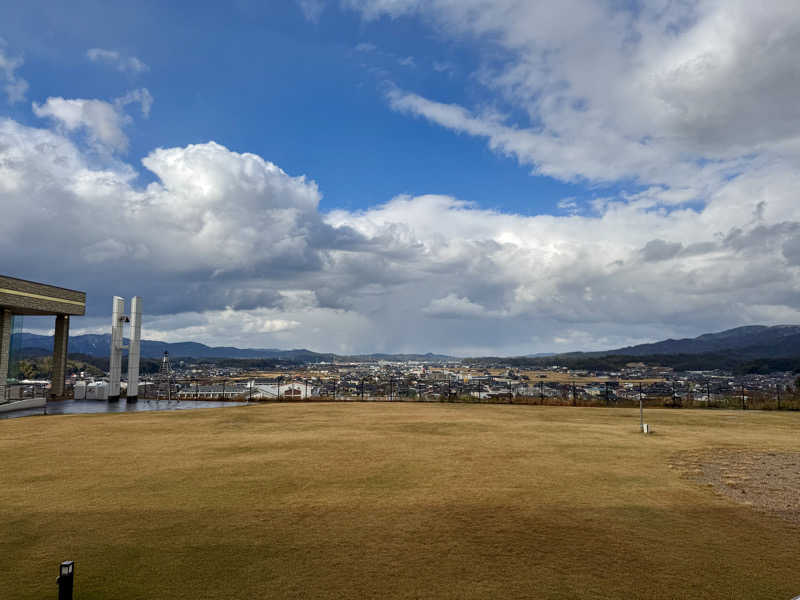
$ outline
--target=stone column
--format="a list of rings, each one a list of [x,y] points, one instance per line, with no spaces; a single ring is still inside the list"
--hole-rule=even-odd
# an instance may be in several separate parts
[[[0,309],[0,405],[6,401],[6,392],[10,353],[11,337],[13,322],[13,315],[9,309]]]
[[[64,386],[66,367],[68,343],[69,331],[69,316],[65,315],[56,316],[55,329],[53,359],[52,375],[50,396],[56,398],[60,398],[64,396]]]

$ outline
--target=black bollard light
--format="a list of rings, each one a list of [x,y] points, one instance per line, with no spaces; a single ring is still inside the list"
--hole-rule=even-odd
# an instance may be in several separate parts
[[[60,564],[59,575],[57,581],[59,590],[58,595],[58,600],[73,600],[73,594],[74,566],[74,561],[65,561]]]

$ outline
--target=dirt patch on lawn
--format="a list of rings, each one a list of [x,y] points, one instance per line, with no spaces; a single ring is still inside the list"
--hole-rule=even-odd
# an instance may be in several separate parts
[[[800,452],[788,452],[716,450],[683,458],[676,461],[675,466],[681,468],[689,479],[711,486],[716,492],[737,502],[800,524]]]

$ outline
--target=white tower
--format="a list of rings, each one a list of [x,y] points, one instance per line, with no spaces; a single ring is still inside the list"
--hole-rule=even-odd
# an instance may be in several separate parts
[[[141,298],[135,295],[131,301],[130,335],[128,359],[128,377],[127,402],[136,402],[138,399],[138,382],[139,376],[140,354],[141,320]]]
[[[138,383],[140,356],[141,315],[141,298],[135,296],[131,302],[132,321],[124,314],[125,302],[123,298],[115,296],[112,303],[112,321],[109,375],[109,384],[108,401],[118,401],[120,396],[120,384],[122,360],[122,351],[127,347],[123,345],[124,323],[131,322],[131,329],[129,352],[128,379],[128,399],[135,402],[138,397]]]
[[[120,392],[120,380],[123,344],[123,325],[127,318],[124,314],[124,299],[115,295],[112,302],[112,318],[111,339],[109,373],[109,382],[108,401],[115,401],[119,400]]]

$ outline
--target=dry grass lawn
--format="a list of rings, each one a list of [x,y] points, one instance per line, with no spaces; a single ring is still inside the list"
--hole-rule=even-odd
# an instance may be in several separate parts
[[[737,502],[675,469],[684,453],[695,457],[713,449],[800,452],[800,413],[653,410],[647,414],[657,433],[649,438],[638,434],[638,411],[623,409],[486,405],[383,403],[375,404],[281,404],[179,412],[35,417],[0,421],[0,599],[55,598],[57,566],[62,559],[76,559],[76,600],[104,599],[403,598],[632,598],[788,599],[800,593],[800,525]]]

